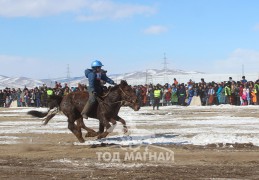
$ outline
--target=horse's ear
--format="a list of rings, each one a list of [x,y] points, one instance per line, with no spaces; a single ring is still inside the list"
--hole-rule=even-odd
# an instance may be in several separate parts
[[[121,81],[120,85],[124,87],[124,86],[128,86],[128,84],[126,80],[121,80]]]

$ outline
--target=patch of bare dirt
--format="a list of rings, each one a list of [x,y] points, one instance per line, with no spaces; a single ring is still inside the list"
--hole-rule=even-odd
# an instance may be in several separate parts
[[[181,146],[164,146],[174,152],[174,162],[167,164],[160,163],[140,162],[132,161],[122,162],[107,162],[98,160],[97,152],[119,152],[123,153],[123,150],[117,146],[101,146],[93,148],[90,146],[78,146],[70,144],[65,144],[57,145],[53,139],[52,143],[43,144],[27,144],[5,145],[0,145],[0,179],[90,179],[165,179],[193,179],[200,178],[204,179],[215,178],[232,178],[259,179],[259,150],[257,147],[242,145],[231,148],[216,147],[208,146],[209,147],[187,145]],[[145,147],[141,147],[140,152],[144,151]]]
[[[182,145],[164,145],[159,147],[161,147],[174,152],[174,161],[169,163],[154,162],[148,161],[138,161],[130,160],[126,161],[122,157],[119,162],[105,161],[98,159],[98,152],[107,153],[111,154],[116,153],[125,154],[125,147],[121,147],[117,145],[108,145],[104,144],[95,146],[77,145],[73,143],[78,141],[72,133],[47,134],[22,133],[24,134],[7,134],[13,136],[23,137],[19,144],[4,144],[0,145],[0,179],[27,179],[31,180],[40,179],[142,179],[211,179],[216,178],[239,179],[259,179],[259,148],[250,143],[238,144],[225,144],[221,143],[215,144],[209,144],[206,146]],[[141,146],[137,151],[142,153],[146,151],[146,146]],[[11,120],[16,120],[22,117],[11,117]],[[7,117],[1,117],[0,121],[5,121]]]

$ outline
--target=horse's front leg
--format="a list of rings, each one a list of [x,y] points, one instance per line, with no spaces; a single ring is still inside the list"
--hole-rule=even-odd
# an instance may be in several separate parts
[[[118,115],[116,118],[117,121],[121,122],[123,126],[123,131],[125,135],[128,131],[128,128],[126,124],[126,121],[120,117]]]
[[[98,136],[98,139],[105,138],[109,133],[113,132],[114,128],[115,128],[117,123],[116,124],[116,120],[112,119],[111,118],[112,127],[110,124],[108,120],[106,119],[105,118],[102,122],[105,127],[106,127],[106,131],[102,133]]]
[[[112,123],[111,127],[108,129],[107,130],[108,133],[114,132],[113,131],[115,127],[116,127],[117,123],[115,119],[111,118],[110,122]]]
[[[100,134],[104,132],[104,127],[103,123],[99,120],[99,129],[98,133]]]

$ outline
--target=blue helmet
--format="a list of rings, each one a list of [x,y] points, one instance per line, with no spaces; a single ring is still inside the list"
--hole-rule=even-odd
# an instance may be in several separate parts
[[[98,60],[94,60],[91,65],[92,68],[96,67],[100,67],[104,65]]]

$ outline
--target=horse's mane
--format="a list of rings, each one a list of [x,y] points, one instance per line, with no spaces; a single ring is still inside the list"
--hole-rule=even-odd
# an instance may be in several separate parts
[[[117,91],[117,90],[119,87],[119,85],[114,85],[116,86],[109,86],[105,91],[104,89],[103,96],[104,96],[108,95],[110,92]]]
[[[121,80],[120,84],[116,84],[115,86],[109,86],[105,92],[104,92],[103,96],[105,96],[109,93],[115,91],[117,91],[120,87],[120,85],[127,86],[129,85],[127,84],[126,80]]]

